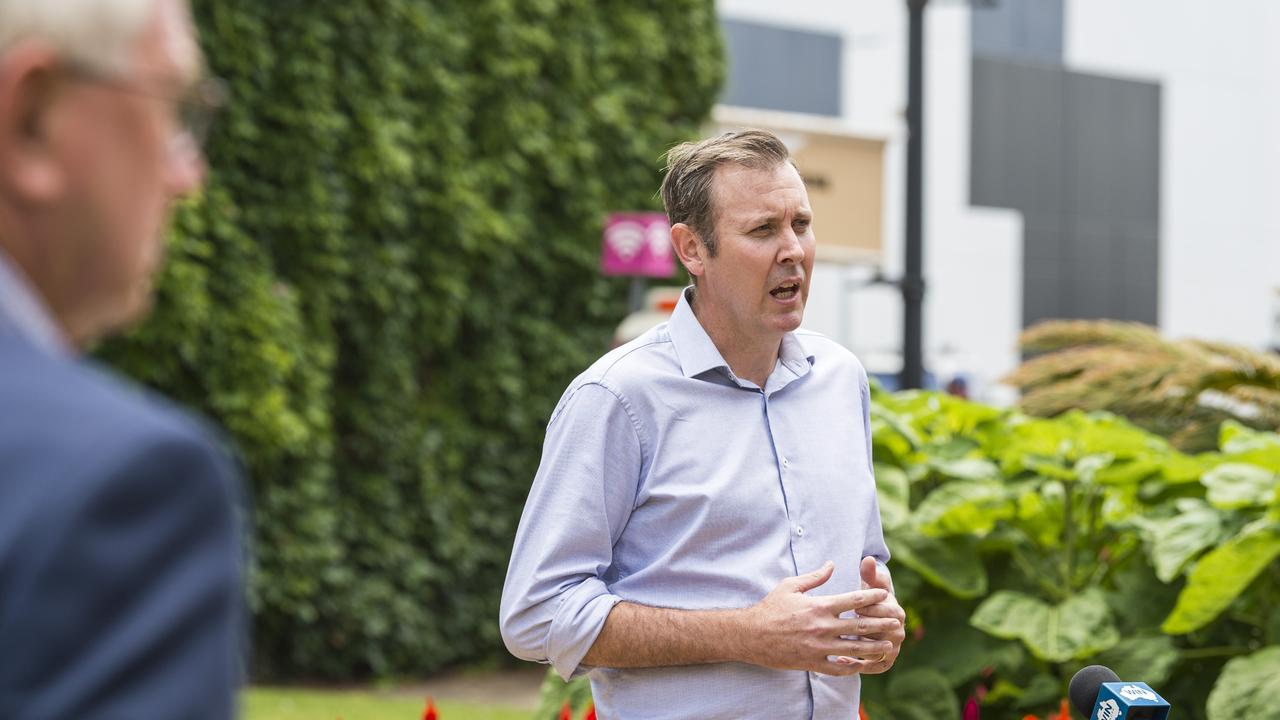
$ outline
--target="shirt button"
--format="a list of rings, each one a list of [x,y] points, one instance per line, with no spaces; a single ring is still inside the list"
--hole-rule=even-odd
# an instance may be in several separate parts
[[[782,464],[784,468],[789,466],[789,461],[786,457],[782,457]]]
[[[796,531],[797,535],[802,537],[804,534],[804,528],[801,526],[797,526]]]

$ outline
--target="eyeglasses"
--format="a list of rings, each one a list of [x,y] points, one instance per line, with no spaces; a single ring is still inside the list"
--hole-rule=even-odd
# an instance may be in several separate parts
[[[190,84],[181,84],[176,80],[155,78],[151,79],[124,77],[81,65],[73,65],[68,68],[73,76],[81,80],[102,84],[122,91],[174,103],[178,111],[179,131],[174,139],[175,145],[181,145],[202,151],[208,138],[209,132],[219,111],[226,106],[230,96],[226,83],[217,77],[206,77]]]

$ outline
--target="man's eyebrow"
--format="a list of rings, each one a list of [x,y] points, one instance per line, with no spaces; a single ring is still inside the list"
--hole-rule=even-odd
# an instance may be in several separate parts
[[[766,224],[772,224],[778,220],[779,215],[771,213],[760,214],[745,216],[741,222],[745,226],[755,227]]]

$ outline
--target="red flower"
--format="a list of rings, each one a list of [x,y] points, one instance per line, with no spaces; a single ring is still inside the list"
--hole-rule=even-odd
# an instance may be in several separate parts
[[[439,720],[437,710],[434,704],[433,699],[429,696],[427,699],[427,703],[422,716],[422,720]]]

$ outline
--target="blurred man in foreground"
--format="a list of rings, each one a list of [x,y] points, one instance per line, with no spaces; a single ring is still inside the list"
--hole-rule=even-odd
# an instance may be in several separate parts
[[[662,192],[677,254],[694,279],[668,322],[607,354],[572,383],[552,415],[539,469],[518,530],[502,602],[502,633],[509,649],[521,658],[551,663],[565,679],[590,670],[594,698],[603,718],[813,718],[846,720],[857,713],[861,673],[880,673],[892,666],[904,637],[904,613],[893,595],[872,476],[868,379],[862,366],[847,350],[823,336],[799,330],[813,268],[815,242],[807,193],[784,145],[772,134],[748,130],[672,149]]]
[[[198,136],[213,102],[213,84],[202,80],[200,55],[184,0],[0,0],[0,718],[226,718],[233,715],[243,642],[240,539],[235,504],[241,490],[232,464],[200,423],[162,400],[123,382],[76,356],[97,339],[144,316],[151,299],[150,279],[161,261],[166,218],[173,199],[197,189],[204,174]]]

